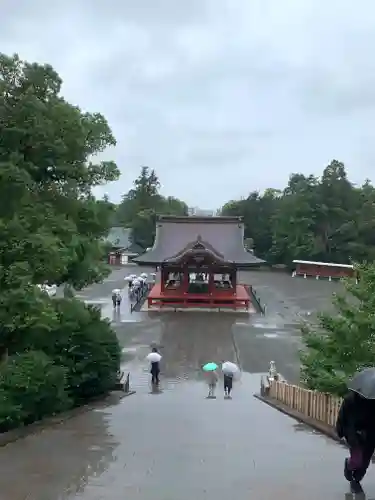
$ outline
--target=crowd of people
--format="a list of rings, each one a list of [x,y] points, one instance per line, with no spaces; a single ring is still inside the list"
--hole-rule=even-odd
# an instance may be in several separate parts
[[[142,273],[140,276],[132,275],[125,277],[125,281],[127,282],[127,291],[128,295],[131,300],[137,300],[144,295],[145,291],[148,290],[149,284],[149,279],[147,273]],[[112,290],[112,302],[114,308],[120,308],[122,301],[122,295],[123,291],[121,289],[117,288]],[[152,280],[154,280],[154,273],[151,277]]]

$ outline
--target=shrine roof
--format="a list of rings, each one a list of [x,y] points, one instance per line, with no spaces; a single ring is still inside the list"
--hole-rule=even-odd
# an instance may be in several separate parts
[[[217,254],[222,255],[222,260],[228,263],[240,265],[258,265],[265,262],[246,250],[243,243],[244,235],[244,223],[240,217],[164,216],[158,216],[156,224],[156,234],[153,248],[133,260],[141,264],[159,264],[168,261],[198,241],[215,250]]]

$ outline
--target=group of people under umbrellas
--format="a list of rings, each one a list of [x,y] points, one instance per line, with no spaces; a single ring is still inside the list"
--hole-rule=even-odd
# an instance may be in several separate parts
[[[126,276],[124,280],[128,283],[128,293],[131,298],[144,289],[147,285],[148,273],[143,273],[139,276],[133,274],[129,276]],[[121,290],[116,288],[112,290],[112,300],[114,308],[120,308],[122,300],[122,295]],[[155,273],[150,274],[153,280],[155,276]]]
[[[231,394],[233,386],[234,379],[239,379],[240,371],[237,364],[227,361],[222,364],[221,369],[223,373],[224,391],[225,398],[231,398]],[[219,379],[218,370],[218,365],[212,361],[204,365],[203,368],[208,386],[208,398],[215,398],[215,391]],[[160,373],[160,362],[162,358],[156,347],[153,347],[151,353],[148,354],[146,358],[150,363],[151,383],[153,387],[158,386],[160,381],[159,377]]]
[[[344,476],[350,483],[352,493],[362,493],[361,482],[365,475],[375,451],[375,368],[367,368],[354,376],[348,386],[349,391],[343,399],[336,423],[336,431],[339,438],[345,440],[349,448],[350,456],[344,460]],[[234,380],[239,377],[240,373],[238,366],[234,363],[227,361],[222,364],[221,369],[223,374],[224,390],[224,396],[230,399]],[[218,371],[219,366],[213,362],[209,362],[202,367],[205,374],[208,387],[208,398],[215,398],[215,392],[219,378]],[[151,382],[153,386],[159,386],[160,364],[162,357],[155,346],[146,358],[150,363]]]
[[[224,396],[229,399],[231,398],[232,389],[234,380],[239,378],[240,372],[238,366],[234,363],[228,361],[222,362],[221,370],[223,374]],[[215,394],[216,388],[219,378],[218,370],[219,366],[213,362],[208,362],[203,367],[203,372],[205,373],[208,385],[208,398],[216,398]]]
[[[355,375],[348,385],[349,390],[347,394],[343,399],[336,423],[336,431],[339,438],[345,440],[349,448],[350,456],[345,459],[344,468],[344,476],[350,483],[352,493],[362,493],[361,482],[365,475],[375,451],[375,368],[368,368]]]

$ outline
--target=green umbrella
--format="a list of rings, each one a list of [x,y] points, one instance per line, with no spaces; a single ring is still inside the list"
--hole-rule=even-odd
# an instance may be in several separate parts
[[[207,372],[213,371],[217,369],[218,367],[218,365],[217,364],[213,362],[209,362],[203,366],[203,370]]]

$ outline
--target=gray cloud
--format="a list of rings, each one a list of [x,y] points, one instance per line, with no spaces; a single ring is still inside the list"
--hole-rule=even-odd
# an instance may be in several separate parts
[[[128,0],[122,3],[114,0],[93,0],[79,3],[72,0],[57,4],[43,0],[12,2],[4,0],[2,10],[1,50],[9,53],[18,52],[22,58],[52,63],[64,79],[63,92],[68,99],[86,109],[102,112],[110,122],[118,141],[117,148],[104,154],[116,159],[123,173],[121,181],[103,189],[116,200],[128,190],[141,164],[155,168],[161,179],[164,193],[179,196],[192,205],[216,208],[229,199],[245,195],[251,190],[285,186],[290,172],[319,173],[333,157],[344,161],[354,183],[374,176],[375,60],[372,55],[375,44],[375,4],[370,0],[355,3],[351,0],[282,0]]]

